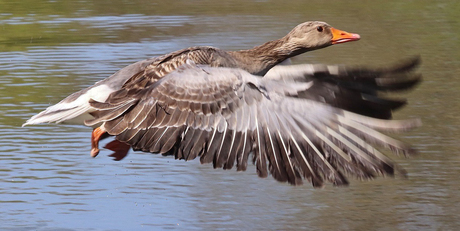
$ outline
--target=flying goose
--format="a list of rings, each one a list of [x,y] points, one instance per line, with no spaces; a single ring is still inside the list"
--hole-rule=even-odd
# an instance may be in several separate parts
[[[115,158],[122,159],[131,147],[135,150],[174,155],[178,159],[190,160],[199,156],[202,163],[213,162],[215,168],[231,169],[235,163],[238,170],[245,170],[251,152],[259,176],[266,177],[269,171],[275,179],[297,185],[307,178],[316,188],[328,181],[336,185],[347,185],[346,174],[367,180],[379,175],[392,175],[397,171],[404,173],[403,169],[371,145],[386,147],[393,151],[407,155],[415,152],[410,146],[377,131],[397,131],[408,130],[421,124],[417,119],[400,121],[390,120],[392,110],[404,105],[405,100],[384,98],[378,95],[379,92],[409,89],[420,81],[420,76],[410,72],[420,62],[417,58],[396,66],[381,69],[353,68],[344,66],[308,65],[277,67],[267,73],[272,67],[286,59],[304,52],[339,43],[358,40],[360,35],[339,31],[322,22],[307,22],[296,27],[285,37],[248,50],[229,52],[210,47],[194,47],[178,51],[159,57],[138,62],[122,69],[110,77],[88,88],[75,93],[28,120],[24,125],[48,122],[82,122],[95,128],[92,135],[92,156],[98,155],[98,140],[108,135],[115,136],[116,140],[109,143],[106,148],[115,151]]]

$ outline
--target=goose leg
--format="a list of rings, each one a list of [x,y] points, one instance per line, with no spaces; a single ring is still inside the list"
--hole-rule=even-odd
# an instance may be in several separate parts
[[[94,129],[93,130],[91,138],[91,157],[96,157],[99,153],[99,141],[102,139],[107,137],[107,134],[105,130],[101,127],[98,127]]]

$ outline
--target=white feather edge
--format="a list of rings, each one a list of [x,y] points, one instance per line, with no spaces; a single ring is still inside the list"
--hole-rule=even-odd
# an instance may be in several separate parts
[[[84,120],[93,118],[89,113],[93,110],[89,103],[89,100],[92,99],[100,102],[104,102],[107,98],[107,97],[115,90],[106,85],[102,84],[102,85],[97,86],[90,89],[85,93],[81,95],[76,99],[70,102],[65,102],[65,99],[58,103],[49,107],[43,111],[33,116],[25,122],[22,126],[44,123],[52,123],[83,124]],[[53,113],[59,111],[61,112],[55,114]]]

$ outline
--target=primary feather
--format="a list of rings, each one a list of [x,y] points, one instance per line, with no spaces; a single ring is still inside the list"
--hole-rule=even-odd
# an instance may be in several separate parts
[[[238,170],[245,170],[247,157],[252,153],[259,177],[266,177],[270,172],[278,181],[286,181],[292,184],[300,184],[304,178],[312,182],[314,186],[321,186],[327,181],[337,185],[348,184],[345,173],[366,179],[379,175],[392,175],[400,169],[396,164],[371,145],[373,144],[406,154],[413,154],[413,149],[408,145],[393,139],[378,131],[393,131],[406,130],[420,125],[420,120],[408,120],[400,121],[372,118],[340,109],[318,101],[299,97],[304,93],[313,89],[315,80],[301,82],[285,81],[254,76],[240,69],[224,68],[185,64],[156,82],[144,88],[125,88],[113,93],[104,103],[93,100],[89,104],[97,110],[91,114],[96,118],[85,122],[89,126],[102,123],[105,130],[119,140],[128,143],[136,150],[173,155],[177,158],[188,160],[201,156],[201,162],[206,163],[212,162],[215,168],[231,168],[235,163]]]

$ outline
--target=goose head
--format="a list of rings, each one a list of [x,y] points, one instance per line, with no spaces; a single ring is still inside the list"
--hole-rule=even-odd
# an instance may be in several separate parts
[[[343,43],[347,42],[356,41],[360,39],[360,35],[340,30],[335,28],[324,22],[314,21],[306,22],[298,25],[285,36],[285,44],[289,47],[284,47],[291,50],[301,50],[302,53],[306,51],[318,49],[329,46],[335,44]]]

